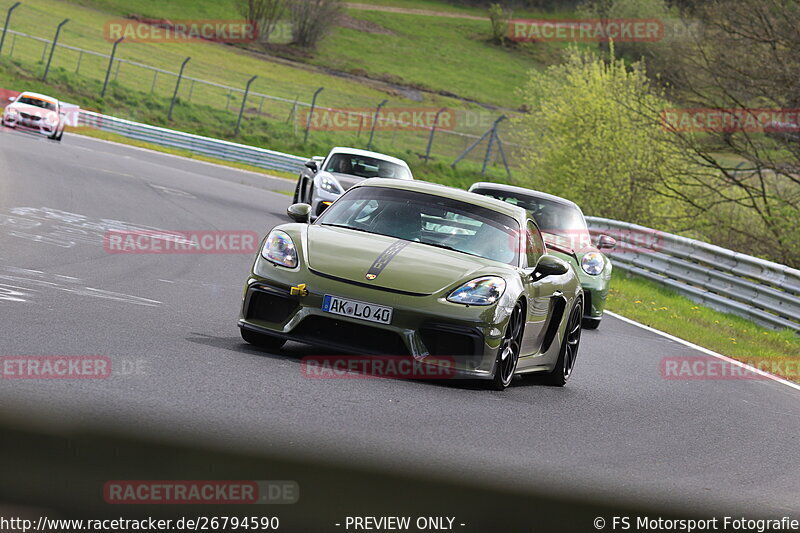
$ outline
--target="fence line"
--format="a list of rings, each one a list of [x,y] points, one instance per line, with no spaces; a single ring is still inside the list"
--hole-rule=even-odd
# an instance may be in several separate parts
[[[467,147],[482,137],[481,132],[476,133],[461,131],[441,125],[423,124],[411,129],[407,123],[383,115],[376,121],[383,126],[376,133],[383,132],[383,145],[415,152],[426,160],[429,153],[432,157],[451,161]],[[186,82],[181,89],[181,97],[191,101],[193,97],[220,109],[237,110],[246,89],[185,74],[182,79]],[[252,108],[257,107],[257,114],[266,120],[278,120],[280,112],[273,109],[272,114],[263,115],[262,111],[265,101],[277,102],[286,107],[283,113],[291,106],[287,119],[280,122],[299,121],[298,109],[312,109],[313,103],[304,101],[297,97],[285,97],[251,90],[247,102],[260,102],[249,107],[246,113],[253,114]],[[138,61],[115,57],[113,67],[108,63],[111,81],[117,81],[122,65],[146,70],[152,73],[152,83],[139,76],[131,79],[129,85],[140,86],[139,90],[152,93],[156,91],[160,75],[176,80],[179,74],[170,70],[149,65]],[[364,111],[355,111],[345,108],[354,106],[317,105],[316,110],[346,115],[364,121],[372,121],[374,105],[364,106]],[[111,58],[110,54],[57,42],[56,48],[70,51],[78,55],[76,72],[85,77],[80,71],[84,55],[106,62]],[[13,55],[17,37],[42,44],[45,53],[53,40],[10,29],[7,33],[15,38],[8,53]],[[458,109],[461,114],[474,113],[479,120],[469,127],[485,129],[480,124],[490,111]],[[507,165],[507,161],[500,158],[500,152],[491,150],[490,144],[486,149],[487,159],[491,155],[491,166]],[[365,133],[359,128],[358,133],[348,131],[358,145],[363,134],[369,135],[369,128]],[[471,156],[474,163],[483,163],[482,151]],[[519,147],[513,143],[503,141],[504,145],[513,150]],[[197,90],[195,86],[204,86],[208,89],[203,94]],[[437,142],[429,143],[429,136],[433,137],[434,129]],[[208,94],[209,89],[217,92],[218,97]],[[351,95],[343,93],[338,96],[350,99]],[[383,109],[385,115],[394,108],[388,107]],[[433,144],[433,151],[425,149],[428,144]],[[342,144],[352,144],[354,140],[348,139]],[[306,120],[310,121],[311,117],[306,116]],[[36,54],[28,53],[31,57]]]

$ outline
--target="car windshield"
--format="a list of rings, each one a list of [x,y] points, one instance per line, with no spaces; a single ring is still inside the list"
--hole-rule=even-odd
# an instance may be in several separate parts
[[[571,242],[576,241],[588,242],[590,238],[588,229],[584,218],[580,210],[571,205],[531,195],[527,195],[492,189],[476,189],[471,192],[491,197],[522,207],[529,212],[543,233],[559,237],[558,242],[564,244],[562,239],[566,238]]]
[[[35,106],[41,108],[52,111],[56,111],[56,107],[54,103],[48,102],[38,98],[29,96],[21,96],[17,101],[18,103]]]
[[[483,207],[443,197],[417,192],[381,187],[357,187],[349,191],[323,213],[316,223],[325,226],[343,227],[359,231],[383,235],[448,249],[512,265],[518,265],[518,254],[519,224],[514,218]]]
[[[365,156],[343,153],[336,153],[329,158],[324,168],[325,172],[333,172],[357,176],[364,178],[371,178],[375,177],[405,179],[412,179],[410,172],[406,167],[392,162],[376,158]]]

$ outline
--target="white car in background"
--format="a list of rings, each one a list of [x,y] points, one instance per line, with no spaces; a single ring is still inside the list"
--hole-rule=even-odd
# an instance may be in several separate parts
[[[334,147],[326,157],[315,157],[306,162],[298,178],[293,203],[305,203],[311,205],[311,217],[316,218],[343,193],[357,183],[365,179],[375,177],[413,180],[411,170],[405,161],[385,154],[353,148]]]
[[[38,132],[56,141],[60,141],[63,136],[65,124],[63,117],[62,104],[57,99],[41,94],[30,92],[23,92],[17,97],[9,97],[10,104],[4,108],[2,122],[3,126]]]

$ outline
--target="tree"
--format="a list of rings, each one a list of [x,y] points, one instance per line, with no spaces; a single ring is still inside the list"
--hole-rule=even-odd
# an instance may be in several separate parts
[[[571,199],[583,207],[587,214],[664,227],[676,211],[665,209],[664,183],[671,183],[673,174],[689,171],[692,160],[669,140],[669,135],[654,118],[669,103],[661,96],[654,93],[640,63],[629,69],[622,60],[612,58],[607,61],[593,53],[572,48],[568,53],[567,62],[539,71],[532,71],[529,80],[522,90],[522,95],[531,112],[514,119],[525,167],[530,169],[525,185]]]
[[[704,170],[682,176],[675,190],[697,221],[705,226],[706,236],[718,242],[724,235],[725,245],[753,254],[765,256],[792,266],[800,266],[800,148],[800,120],[788,119],[784,125],[787,131],[777,134],[764,133],[757,128],[735,127],[703,132],[673,131],[676,145],[693,152]],[[800,4],[790,0],[714,0],[697,7],[696,12],[704,23],[705,31],[683,58],[674,93],[679,102],[675,107],[717,110],[722,114],[761,109],[785,110],[790,117],[800,106],[800,33],[796,30],[800,16]]]
[[[342,4],[340,0],[293,0],[290,5],[290,14],[292,26],[293,43],[304,48],[315,48],[319,41],[326,36],[335,25],[336,21],[342,12]]]
[[[586,0],[578,10],[580,16],[605,20],[640,20],[657,21],[661,29],[661,34],[655,41],[637,41],[615,42],[614,47],[617,57],[624,57],[632,61],[646,60],[648,73],[652,79],[656,79],[665,84],[673,81],[675,77],[673,72],[679,56],[684,55],[698,31],[698,25],[682,19],[678,8],[670,5],[664,0]],[[608,42],[600,42],[597,47],[604,52],[609,50]]]
[[[276,28],[277,24],[284,15],[286,10],[285,0],[236,0],[237,8],[239,12],[249,23],[254,25],[258,28],[259,38],[262,42],[267,42],[269,38]]]
[[[488,13],[492,31],[492,41],[503,46],[507,39],[509,21],[512,14],[511,10],[505,8],[498,3],[494,3],[489,6]]]

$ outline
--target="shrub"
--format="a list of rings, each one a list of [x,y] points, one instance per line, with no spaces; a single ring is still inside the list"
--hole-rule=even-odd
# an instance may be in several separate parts
[[[342,4],[340,0],[292,0],[289,9],[292,26],[293,44],[305,48],[315,48],[319,41],[326,36],[334,26],[337,19],[342,12]]]

